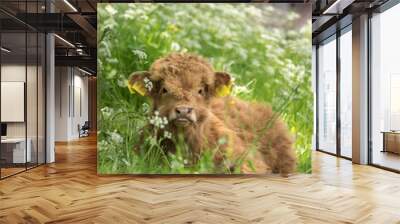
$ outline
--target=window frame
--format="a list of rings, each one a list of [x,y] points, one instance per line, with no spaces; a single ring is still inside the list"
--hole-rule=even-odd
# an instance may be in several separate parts
[[[345,26],[326,38],[318,42],[315,46],[316,51],[315,58],[315,66],[316,64],[315,73],[315,78],[316,88],[315,86],[316,94],[316,109],[315,113],[316,119],[316,151],[322,152],[331,155],[348,160],[352,161],[352,158],[342,155],[341,150],[341,129],[340,106],[341,101],[340,96],[341,72],[340,59],[341,61],[340,52],[340,37],[346,33],[352,31],[352,23],[350,23]],[[319,105],[320,101],[319,96],[320,75],[319,74],[319,52],[318,50],[321,44],[330,42],[331,41],[336,41],[336,102],[336,152],[334,153],[328,151],[320,148],[319,137],[319,124],[320,120],[319,115],[320,110]]]
[[[399,0],[389,0],[375,9],[368,11],[368,25],[367,36],[368,44],[367,42],[368,50],[367,59],[368,67],[367,71],[368,83],[368,109],[367,113],[368,119],[368,151],[367,155],[368,165],[385,170],[397,173],[400,173],[400,170],[381,165],[373,162],[373,138],[372,115],[373,117],[372,108],[372,96],[373,92],[372,83],[372,53],[373,55],[372,48],[372,40],[373,42],[372,33],[372,20],[375,14],[381,14],[395,6],[399,4],[400,2]]]

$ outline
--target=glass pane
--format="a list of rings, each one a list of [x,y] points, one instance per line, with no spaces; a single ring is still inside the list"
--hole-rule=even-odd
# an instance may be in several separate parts
[[[398,27],[398,21],[400,21],[400,5],[396,5],[390,9],[380,14],[375,15],[372,19],[372,64],[372,103],[372,131],[372,163],[393,169],[400,170],[400,107],[399,103],[400,89],[400,64],[398,58],[398,52],[400,52],[400,46],[398,41],[400,38],[400,34],[395,27]]]
[[[1,51],[1,94],[2,92],[1,102],[2,142],[0,146],[0,169],[2,178],[9,175],[22,171],[45,161],[45,145],[44,141],[45,131],[45,77],[44,73],[45,57],[45,35],[30,29],[23,23],[10,17],[0,11]],[[45,9],[45,0],[38,1],[1,1],[0,7],[18,16],[22,15],[22,13],[43,13]]]
[[[347,157],[352,158],[352,34],[351,30],[341,35],[340,40],[340,66],[341,70],[340,75],[340,109],[341,131],[341,155]]]
[[[28,152],[26,149],[26,134],[25,111],[26,72],[26,35],[24,31],[19,33],[1,33],[1,44],[3,48],[8,50],[1,50],[2,57],[1,66],[1,120],[2,126],[1,155],[2,177],[8,176],[21,171],[25,170],[26,162],[31,160],[31,152],[28,146]]]
[[[38,42],[38,37],[36,32],[28,32],[27,35],[27,60],[27,93],[26,97],[27,109],[27,137],[28,147],[27,149],[31,151],[30,155],[31,157],[29,163],[27,164],[28,168],[33,167],[37,165],[37,160],[38,156],[37,151],[38,150],[37,143],[38,122],[37,118],[38,112],[37,103],[38,93],[37,82],[38,66],[37,68],[38,60],[38,48],[37,50]]]
[[[38,61],[39,59],[38,68],[38,163],[41,164],[45,163],[45,68],[45,56],[46,58],[45,49],[45,34],[39,34],[38,37],[39,39],[38,44]]]
[[[333,40],[325,44],[319,46],[318,51],[318,93],[319,125],[319,134],[319,139],[318,144],[319,149],[332,153],[336,153],[336,42],[334,38]]]
[[[26,100],[27,108],[26,106],[27,116],[27,141],[28,145],[27,150],[31,150],[30,156],[31,156],[30,160],[27,164],[28,169],[37,165],[37,156],[38,158],[37,149],[37,120],[37,89],[37,76],[38,70],[37,66],[38,62],[38,36],[36,31],[28,29],[27,32],[27,78],[26,83],[27,89]],[[26,13],[38,13],[38,5],[36,1],[27,2]]]

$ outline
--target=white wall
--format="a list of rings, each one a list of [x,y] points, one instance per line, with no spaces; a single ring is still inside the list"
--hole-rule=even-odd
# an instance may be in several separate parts
[[[88,121],[88,78],[85,76],[80,76],[83,74],[79,72],[78,75],[76,74],[77,70],[75,70],[74,80],[73,84],[74,88],[73,87],[74,90],[72,98],[74,99],[74,107],[72,108],[72,112],[73,118],[71,121],[71,128],[72,126],[71,135],[75,138],[77,138],[79,134],[78,131],[78,124],[83,125],[85,121]]]
[[[68,107],[69,109],[68,102],[69,98],[68,94],[69,90],[68,90],[70,82],[70,78],[68,75],[68,71],[69,71],[67,67],[56,67],[55,70],[55,141],[64,141],[68,140]]]
[[[67,141],[79,138],[78,125],[83,125],[85,121],[88,121],[88,78],[81,72],[75,68],[69,67],[56,67],[56,76],[55,107],[55,127],[56,125],[55,138],[56,141]]]

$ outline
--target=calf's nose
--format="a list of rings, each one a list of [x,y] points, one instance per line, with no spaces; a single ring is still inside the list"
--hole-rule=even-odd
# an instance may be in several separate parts
[[[193,108],[184,106],[178,106],[180,107],[176,107],[175,110],[176,114],[180,116],[183,116],[188,115],[192,112]]]

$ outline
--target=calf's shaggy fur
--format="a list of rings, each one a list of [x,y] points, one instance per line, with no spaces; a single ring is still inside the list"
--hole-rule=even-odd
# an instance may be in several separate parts
[[[129,87],[151,98],[153,111],[158,111],[161,117],[168,117],[168,124],[166,128],[175,135],[181,133],[192,152],[194,156],[199,155],[205,149],[219,148],[219,153],[215,154],[214,160],[216,164],[222,164],[225,156],[235,159],[243,158],[252,147],[257,149],[252,159],[254,162],[257,174],[270,171],[286,176],[295,170],[296,159],[293,147],[293,140],[285,124],[272,110],[270,106],[260,103],[248,102],[229,96],[219,96],[218,94],[229,89],[232,81],[229,74],[222,72],[215,72],[212,66],[204,59],[195,55],[184,53],[173,53],[155,61],[148,71],[132,73],[129,82]],[[165,143],[166,149],[175,150],[172,141]],[[251,172],[244,162],[241,168],[242,172]]]

